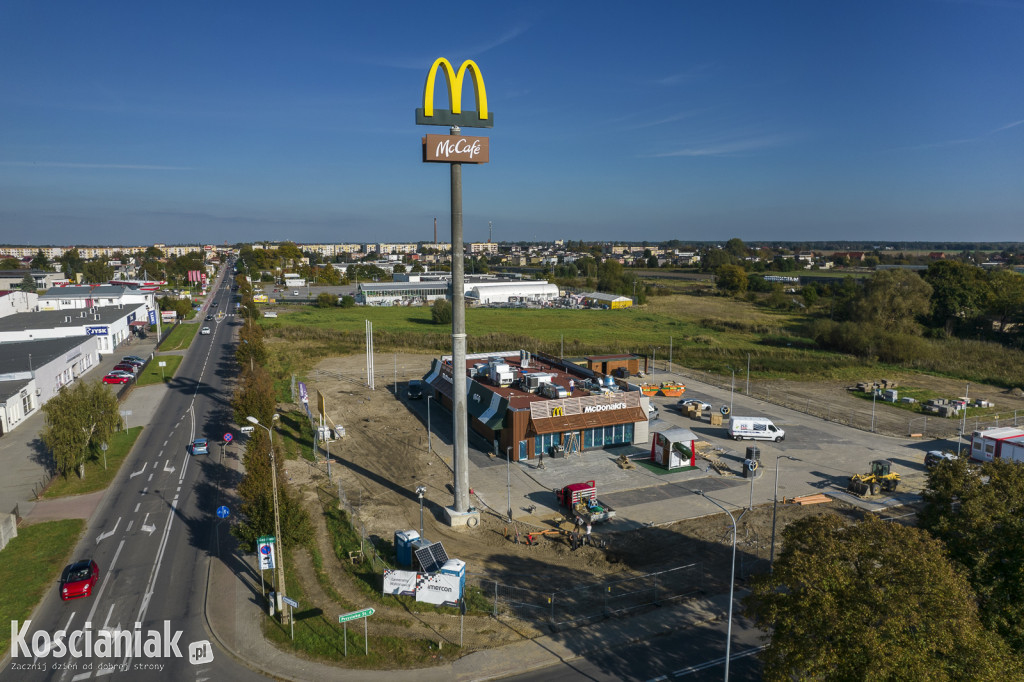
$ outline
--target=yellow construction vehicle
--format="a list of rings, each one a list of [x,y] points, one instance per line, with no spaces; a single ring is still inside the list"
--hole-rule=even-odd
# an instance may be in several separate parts
[[[881,492],[894,492],[900,481],[900,474],[891,471],[891,462],[887,460],[875,460],[870,463],[870,472],[865,474],[856,474],[850,477],[848,491],[854,494],[862,496],[867,495],[875,495]]]

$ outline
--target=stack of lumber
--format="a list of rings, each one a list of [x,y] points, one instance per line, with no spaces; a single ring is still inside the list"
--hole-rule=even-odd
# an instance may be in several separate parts
[[[815,504],[829,502],[832,500],[827,495],[820,493],[809,495],[791,498],[787,502],[803,505]]]

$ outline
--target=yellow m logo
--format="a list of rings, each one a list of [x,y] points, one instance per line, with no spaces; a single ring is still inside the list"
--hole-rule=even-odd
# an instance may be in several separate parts
[[[493,127],[493,114],[488,111],[486,91],[482,74],[478,66],[471,60],[464,61],[457,72],[446,58],[437,58],[431,67],[425,83],[423,109],[417,109],[417,124],[426,125],[443,125],[448,126],[457,125],[469,127]],[[436,76],[439,67],[443,73],[447,84],[450,110],[434,110],[434,91]],[[462,93],[465,75],[468,70],[472,75],[476,104],[476,113],[463,113],[462,108]]]
[[[564,416],[564,407],[559,406],[552,409],[552,417],[559,417]]]

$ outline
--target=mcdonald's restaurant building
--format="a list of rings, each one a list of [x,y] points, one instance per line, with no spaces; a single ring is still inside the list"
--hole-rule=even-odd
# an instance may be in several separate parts
[[[637,391],[623,390],[624,382],[616,383],[606,375],[565,360],[523,351],[467,354],[467,365],[459,375],[467,382],[467,406],[470,428],[491,443],[497,454],[508,454],[513,462],[561,452],[571,454],[623,444],[646,444],[649,439],[647,410],[649,399]],[[435,360],[423,382],[433,399],[452,409],[452,357],[446,356]],[[547,383],[554,387],[537,389]]]

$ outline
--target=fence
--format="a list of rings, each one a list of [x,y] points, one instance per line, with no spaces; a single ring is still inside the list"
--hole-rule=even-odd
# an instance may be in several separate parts
[[[489,601],[491,615],[508,615],[521,620],[544,623],[554,626],[579,625],[594,620],[620,614],[649,605],[659,605],[699,594],[704,588],[703,564],[699,562],[658,572],[550,592],[546,592],[508,585],[482,578],[467,582],[479,589],[483,600],[472,600],[476,604],[482,604],[484,599]]]
[[[891,407],[879,400],[878,404],[859,408],[838,405],[804,394],[782,390],[768,382],[750,382],[748,393],[746,380],[733,382],[731,378],[673,365],[673,373],[703,383],[797,411],[854,428],[894,436],[906,436],[913,434],[935,439],[955,439],[961,434],[962,419],[925,415]],[[973,417],[966,420],[968,438],[971,431],[994,427],[1024,425],[1024,411],[1015,410],[1012,414],[997,414],[987,418]]]

